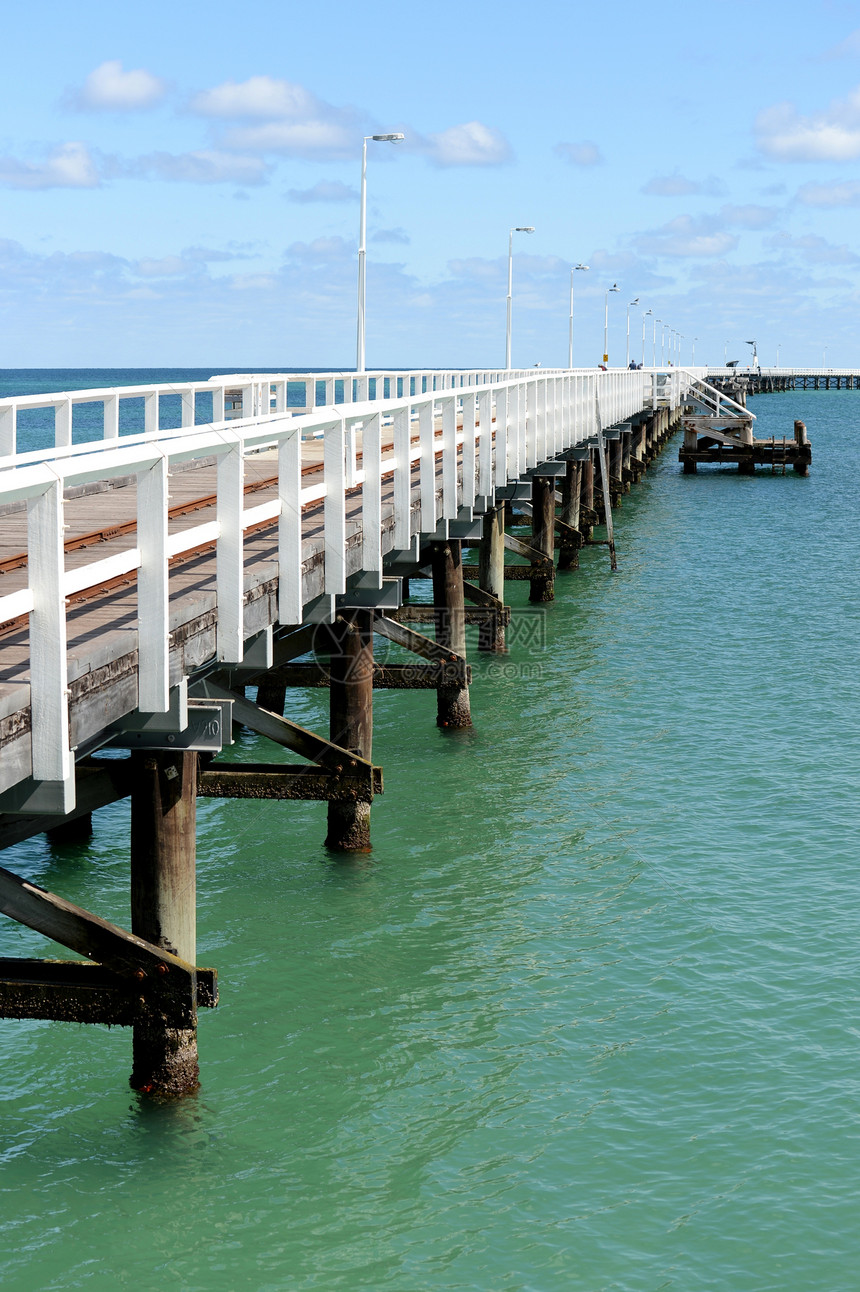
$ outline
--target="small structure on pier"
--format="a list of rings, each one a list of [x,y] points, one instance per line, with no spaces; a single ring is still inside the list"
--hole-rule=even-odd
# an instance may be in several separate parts
[[[771,471],[784,473],[787,465],[799,474],[807,476],[811,458],[811,446],[806,436],[806,427],[802,421],[795,421],[793,437],[758,439],[753,432],[754,415],[745,408],[745,391],[734,389],[737,399],[699,379],[688,393],[683,422],[684,440],[678,454],[685,473],[696,473],[699,464],[737,465],[740,474],[754,474],[756,466],[770,467]]]

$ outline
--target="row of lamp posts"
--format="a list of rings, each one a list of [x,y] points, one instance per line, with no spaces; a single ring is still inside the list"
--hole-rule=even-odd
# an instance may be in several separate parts
[[[398,142],[404,139],[404,133],[392,133],[367,135],[363,140],[360,197],[360,222],[358,260],[358,292],[356,372],[365,373],[366,223],[366,187],[367,145],[369,141],[384,142]],[[669,332],[669,363],[680,363],[680,346],[683,336],[654,316],[650,309],[643,314],[642,333],[642,363],[644,367],[646,340],[646,318],[653,316],[652,345],[652,366],[656,366],[656,327],[661,325],[661,366],[666,352],[665,333]],[[506,351],[505,368],[510,371],[512,364],[512,292],[513,270],[513,236],[515,232],[534,233],[534,226],[516,226],[510,229],[509,242],[506,308]],[[570,296],[568,366],[573,368],[575,273],[589,271],[589,265],[578,263],[570,269]],[[614,283],[605,291],[603,364],[608,364],[608,311],[609,295],[620,291],[618,284]],[[637,296],[627,304],[627,341],[625,367],[630,365],[630,309],[640,303]],[[695,362],[695,337],[691,362]]]

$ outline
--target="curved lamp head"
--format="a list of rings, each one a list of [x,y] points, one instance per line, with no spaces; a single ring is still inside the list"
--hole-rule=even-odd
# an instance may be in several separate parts
[[[534,226],[515,226],[514,231],[532,233],[536,230]]]
[[[588,271],[590,267],[587,265],[580,263],[574,266],[574,270],[584,271]]]
[[[405,137],[403,133],[387,133],[385,134],[375,134],[368,137],[374,141],[378,141],[393,142],[402,141]]]

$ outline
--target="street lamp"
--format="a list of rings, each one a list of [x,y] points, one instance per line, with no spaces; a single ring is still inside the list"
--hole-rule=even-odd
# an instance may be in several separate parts
[[[666,331],[670,326],[666,323],[661,323],[661,367],[666,365],[665,349]]]
[[[581,263],[579,263],[570,269],[570,302],[569,325],[569,369],[573,369],[573,349],[574,327],[574,275],[575,271],[588,271],[590,267]]]
[[[652,337],[652,367],[656,367],[656,325],[661,322],[655,315],[654,319]]]
[[[627,310],[627,328],[626,351],[626,362],[625,366],[629,369],[630,357],[630,310],[631,306],[638,305],[639,301],[638,296],[628,303]]]
[[[680,366],[682,359],[682,342],[684,338],[683,334],[678,334],[678,347],[677,352],[678,366]]]
[[[605,315],[604,338],[604,349],[603,360],[604,364],[608,364],[608,296],[610,292],[619,292],[620,290],[616,282],[611,287],[606,289],[605,296]]]
[[[692,340],[692,347],[691,366],[695,367],[695,345],[698,338],[694,337]]]
[[[645,362],[645,347],[646,341],[645,337],[646,329],[646,323],[645,321],[647,317],[652,315],[652,311],[650,309],[643,314],[642,321],[642,365],[644,368]]]
[[[389,133],[366,136],[363,140],[360,197],[360,229],[358,259],[358,294],[356,372],[365,373],[365,271],[366,249],[366,182],[367,144],[368,140],[389,142],[403,141],[404,133]]]
[[[508,276],[506,335],[506,370],[511,371],[511,332],[512,310],[512,260],[513,232],[534,233],[534,226],[518,226],[510,229],[509,242]]]

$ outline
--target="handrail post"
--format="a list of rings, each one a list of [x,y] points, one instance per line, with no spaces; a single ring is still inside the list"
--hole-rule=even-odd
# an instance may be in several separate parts
[[[280,506],[278,543],[278,619],[280,624],[300,624],[303,617],[301,467],[301,435],[296,427],[280,441],[278,448],[278,487]]]
[[[152,466],[137,473],[137,533],[141,560],[137,582],[138,614],[138,709],[148,713],[165,713],[169,707],[169,621],[167,540],[168,536],[168,473],[166,456],[161,456]]]
[[[345,430],[344,422],[341,418],[324,429],[324,477],[325,483],[324,522],[324,588],[327,595],[340,595],[346,591],[346,523]]]
[[[58,477],[49,484],[46,490],[28,500],[28,573],[34,604],[30,617],[30,659],[32,774],[34,780],[64,783],[65,812],[74,808],[74,760],[71,752],[68,704],[67,631],[63,581],[65,557],[63,542],[64,503],[62,482]]]
[[[226,663],[241,663],[243,657],[244,637],[244,564],[243,547],[244,475],[243,444],[238,440],[219,456],[217,470],[217,515],[220,531],[216,544],[217,644],[217,658]]]

